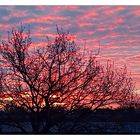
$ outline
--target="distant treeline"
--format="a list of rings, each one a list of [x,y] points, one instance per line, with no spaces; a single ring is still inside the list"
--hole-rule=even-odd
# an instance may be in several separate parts
[[[58,119],[63,118],[64,115],[68,113],[67,117],[68,121],[70,121],[74,118],[80,114],[84,114],[81,119],[81,121],[84,120],[84,121],[101,122],[139,122],[140,120],[140,110],[132,108],[128,108],[114,109],[116,110],[110,109],[99,109],[95,111],[90,110],[85,108],[79,109],[74,110],[70,112],[68,112],[64,109],[60,107],[59,108],[55,108],[50,111],[49,114],[49,120],[53,120],[51,121]],[[3,121],[10,122],[15,120],[17,121],[26,122],[30,121],[30,118],[34,118],[36,115],[41,119],[38,119],[42,121],[46,119],[46,114],[47,116],[48,112],[47,113],[42,111],[37,114],[29,112],[18,110],[11,110],[7,111],[0,111],[0,121],[3,122]]]

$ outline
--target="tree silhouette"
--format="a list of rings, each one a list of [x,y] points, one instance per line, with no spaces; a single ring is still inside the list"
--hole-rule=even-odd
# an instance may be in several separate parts
[[[140,110],[140,98],[139,94],[131,94],[133,95],[129,96],[129,98],[123,102],[122,103],[120,106],[120,109],[133,110],[138,110],[136,111]]]
[[[127,72],[126,67],[116,70],[113,64],[107,61],[107,66],[102,66],[96,59],[96,55],[90,55],[85,60],[83,56],[80,52],[80,49],[72,39],[71,35],[67,32],[62,30],[57,27],[57,34],[53,42],[47,38],[46,46],[38,48],[32,48],[33,44],[30,35],[30,30],[26,31],[26,29],[22,26],[17,29],[12,29],[12,31],[8,33],[8,39],[2,42],[0,48],[0,52],[2,57],[1,66],[1,80],[0,84],[1,90],[1,105],[7,108],[9,106],[20,108],[26,111],[31,113],[29,121],[30,121],[32,128],[32,133],[50,133],[50,128],[63,122],[70,112],[83,108],[87,108],[92,110],[96,110],[107,106],[111,104],[120,104],[132,94],[133,94],[133,83],[131,78]],[[84,113],[79,113],[77,119],[74,121],[76,125],[79,117],[83,117]],[[70,129],[74,128],[75,124],[72,128]]]

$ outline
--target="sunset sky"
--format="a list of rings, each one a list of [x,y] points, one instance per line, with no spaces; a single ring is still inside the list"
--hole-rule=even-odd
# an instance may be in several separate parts
[[[18,27],[22,22],[26,26],[31,25],[31,33],[33,37],[33,41],[36,43],[36,47],[39,47],[39,42],[45,42],[45,36],[47,35],[51,38],[55,37],[56,29],[56,23],[60,27],[64,28],[65,30],[69,30],[73,36],[78,46],[82,46],[86,41],[86,49],[95,51],[96,52],[99,47],[99,43],[100,41],[101,50],[99,55],[99,59],[104,63],[107,59],[114,61],[115,65],[118,66],[126,64],[128,69],[131,73],[133,78],[136,83],[136,89],[140,91],[140,6],[0,6],[0,39],[5,39],[7,35],[7,31],[14,27]]]

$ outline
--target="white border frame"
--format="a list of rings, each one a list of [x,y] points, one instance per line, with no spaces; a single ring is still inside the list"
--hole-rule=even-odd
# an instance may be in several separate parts
[[[140,0],[0,0],[0,5],[140,5]]]

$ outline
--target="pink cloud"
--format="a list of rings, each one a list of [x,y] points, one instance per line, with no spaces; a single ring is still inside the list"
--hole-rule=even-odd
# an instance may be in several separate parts
[[[31,23],[29,24],[34,23],[42,23],[47,22],[51,20],[51,21],[60,20],[61,21],[66,20],[66,17],[60,16],[42,16],[40,17],[27,19],[24,23]]]
[[[123,6],[111,7],[111,5],[108,9],[103,12],[105,15],[111,15],[116,14],[116,13],[125,9],[125,7]]]
[[[84,23],[79,23],[79,26],[82,27],[92,26],[94,24],[87,22],[82,22]]]
[[[8,20],[14,17],[23,17],[28,15],[27,11],[17,11],[19,10],[11,12],[8,16],[3,17],[3,20],[9,21]]]

